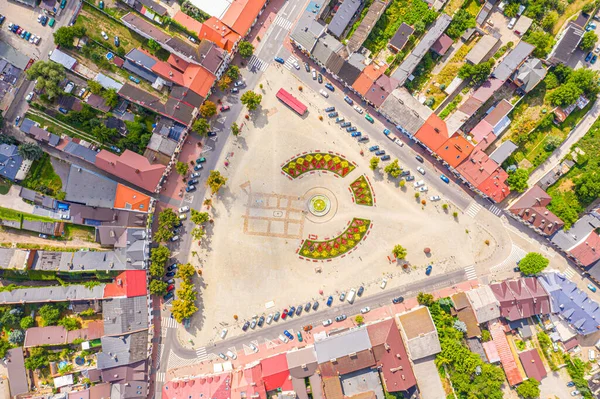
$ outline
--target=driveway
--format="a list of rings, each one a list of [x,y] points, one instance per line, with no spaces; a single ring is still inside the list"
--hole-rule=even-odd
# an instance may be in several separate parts
[[[570,388],[565,385],[570,379],[564,368],[556,372],[551,372],[541,381],[540,390],[540,399],[552,399],[556,397],[561,398],[571,398],[570,392],[575,388]]]

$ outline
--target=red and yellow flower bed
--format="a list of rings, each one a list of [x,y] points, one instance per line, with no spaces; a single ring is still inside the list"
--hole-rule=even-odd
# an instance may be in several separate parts
[[[307,239],[302,244],[299,253],[303,258],[324,260],[337,257],[349,252],[357,246],[367,233],[371,225],[371,220],[354,218],[342,234],[332,239],[325,241],[316,241]]]
[[[356,204],[361,205],[369,206],[373,206],[374,204],[373,192],[370,183],[367,178],[363,175],[361,175],[349,185]]]
[[[292,178],[296,178],[305,173],[313,171],[326,171],[331,172],[343,178],[357,167],[355,165],[342,157],[334,154],[324,153],[308,153],[293,158],[284,164],[282,169],[286,174]]]

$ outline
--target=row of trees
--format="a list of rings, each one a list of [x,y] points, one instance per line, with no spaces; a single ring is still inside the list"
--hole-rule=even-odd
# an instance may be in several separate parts
[[[172,303],[172,314],[176,321],[180,323],[185,319],[192,317],[194,313],[198,312],[198,308],[196,305],[197,294],[193,283],[192,278],[195,273],[195,269],[190,263],[179,265],[176,277],[182,280],[179,288],[176,292],[176,298]]]
[[[166,242],[170,240],[174,235],[173,231],[180,221],[178,216],[173,209],[169,208],[165,208],[159,213],[158,222],[158,228],[154,234],[154,238],[156,242]]]
[[[165,295],[167,290],[168,284],[162,280],[165,272],[165,267],[171,255],[170,250],[165,246],[160,245],[152,250],[150,258],[150,266],[149,270],[152,278],[149,284],[149,290],[151,294],[158,295]]]

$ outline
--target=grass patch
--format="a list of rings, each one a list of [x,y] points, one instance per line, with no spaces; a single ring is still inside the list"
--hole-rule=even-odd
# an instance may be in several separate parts
[[[559,17],[552,30],[552,34],[553,36],[557,35],[565,22],[581,11],[581,10],[590,0],[575,0],[568,4],[565,10],[562,14],[559,14]]]
[[[65,231],[64,238],[69,240],[76,239],[81,239],[81,240],[93,242],[95,238],[95,228],[92,226],[77,225],[69,223],[65,224]]]
[[[62,179],[55,173],[49,156],[46,152],[40,159],[34,161],[26,178],[21,184],[25,187],[51,196],[55,196],[62,190]]]
[[[76,252],[81,249],[85,249],[91,251],[96,251],[91,248],[84,248],[64,247],[60,247],[49,245],[45,245],[29,243],[17,243],[15,248],[24,249],[37,249],[56,252]]]
[[[440,119],[444,119],[447,117],[455,110],[462,100],[462,98],[463,98],[461,94],[458,94],[444,109],[439,115]]]
[[[0,179],[0,195],[6,195],[9,191],[12,184],[9,180]]]
[[[414,79],[412,81],[406,80],[405,86],[411,94],[420,90],[423,86],[429,79],[431,77],[431,73],[436,64],[437,60],[438,59],[434,60],[434,57],[431,52],[427,52],[421,61],[417,66],[413,72]]]
[[[22,214],[19,212],[8,208],[4,208],[0,207],[0,219],[21,222],[22,218]]]
[[[463,4],[462,8],[464,9],[472,15],[477,16],[483,5],[479,3],[478,0],[468,0]]]

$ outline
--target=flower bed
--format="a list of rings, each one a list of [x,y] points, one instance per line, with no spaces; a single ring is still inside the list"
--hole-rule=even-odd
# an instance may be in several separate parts
[[[354,198],[354,202],[359,205],[372,206],[374,205],[373,191],[369,182],[365,176],[361,175],[354,181],[350,185],[351,192]]]
[[[282,166],[282,171],[292,178],[296,178],[307,172],[322,170],[331,172],[341,177],[344,177],[357,167],[355,165],[342,157],[334,154],[324,153],[308,153],[291,159]]]
[[[355,248],[367,233],[371,225],[371,220],[354,218],[349,224],[345,231],[341,235],[326,241],[318,241],[306,239],[302,244],[299,253],[303,258],[314,259],[329,259],[337,257],[349,252]]]

